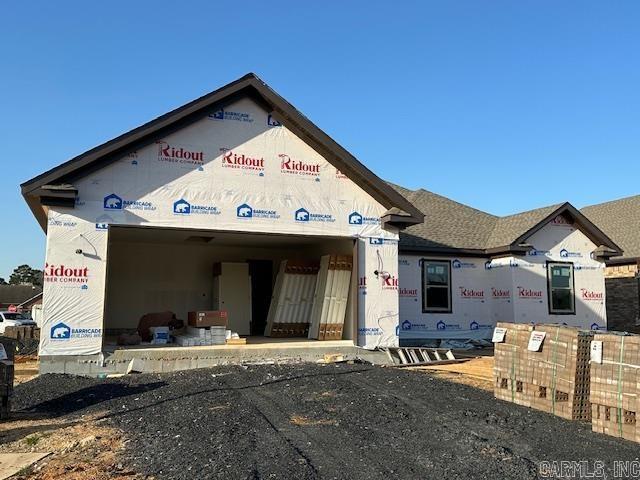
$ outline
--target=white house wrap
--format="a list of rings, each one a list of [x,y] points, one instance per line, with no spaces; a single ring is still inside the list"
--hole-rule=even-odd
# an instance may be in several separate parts
[[[268,261],[276,266],[288,259],[306,261],[309,256],[348,255],[354,267],[344,279],[352,278],[343,337],[367,349],[435,339],[489,338],[492,326],[498,321],[555,322],[598,328],[606,326],[602,259],[620,254],[620,248],[568,203],[499,219],[423,190],[412,191],[383,182],[251,73],[245,77],[77,157],[21,185],[24,197],[47,235],[43,315],[40,354],[44,356],[91,355],[103,352],[105,329],[120,330],[145,313],[166,309],[184,315],[187,310],[211,309],[209,286],[214,262]],[[576,307],[568,315],[550,314],[549,271],[559,276],[552,295]],[[572,263],[570,268],[559,265],[550,270],[549,261]],[[432,278],[424,275],[431,269],[440,272]],[[339,298],[340,316],[346,299]],[[272,287],[269,273],[262,279]]]
[[[348,164],[336,161],[337,144],[331,151],[310,145],[308,132],[304,140],[285,125],[290,121],[298,131],[304,118],[292,118],[299,113],[279,111],[282,124],[265,104],[265,99],[255,100],[255,91],[267,88],[252,75],[247,81],[250,89],[245,97],[209,106],[200,112],[199,118],[154,139],[122,150],[122,154],[101,165],[73,175],[73,202],[47,201],[40,185],[40,199],[47,212],[47,241],[41,355],[81,355],[99,353],[102,347],[108,260],[108,240],[111,226],[155,227],[217,232],[244,232],[338,239],[360,239],[357,249],[366,261],[359,262],[358,278],[373,275],[367,269],[383,258],[389,270],[396,275],[398,229],[392,220],[399,215],[386,213],[391,208],[402,210],[403,222],[410,223],[408,210],[421,219],[419,211],[351,157]],[[365,347],[397,344],[396,330],[398,314],[397,288],[391,293],[374,285],[358,302],[358,343]],[[351,179],[360,177],[357,169],[364,171],[367,191]],[[278,97],[269,107],[280,109]],[[268,101],[275,93],[264,89]],[[345,173],[338,168],[349,167]],[[327,144],[329,140],[317,134]]]

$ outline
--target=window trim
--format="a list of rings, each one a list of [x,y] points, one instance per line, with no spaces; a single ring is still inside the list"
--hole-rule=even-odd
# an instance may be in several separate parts
[[[576,315],[576,300],[574,266],[574,262],[552,261],[547,260],[546,264],[547,286],[548,314],[552,315]],[[552,292],[553,290],[551,284],[551,265],[568,265],[571,269],[571,288],[570,290],[572,294],[572,310],[554,310],[552,307]]]
[[[421,279],[422,313],[452,314],[452,279],[451,275],[452,271],[451,264],[451,260],[428,258],[422,258],[420,262],[421,264]],[[448,284],[446,288],[448,289],[448,308],[427,308],[426,303],[426,289],[425,264],[428,263],[439,263],[447,266],[448,272]]]

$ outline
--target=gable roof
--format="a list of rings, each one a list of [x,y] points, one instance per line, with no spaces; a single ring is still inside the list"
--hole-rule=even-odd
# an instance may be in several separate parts
[[[614,239],[624,249],[624,255],[613,260],[615,262],[636,261],[640,259],[640,195],[638,195],[594,205],[588,206],[581,209],[582,213],[593,222],[600,226],[605,233]]]
[[[568,215],[578,226],[599,248],[598,253],[604,257],[622,254],[621,248],[617,245],[593,223],[569,203],[557,204],[507,216],[499,217],[476,209],[423,189],[413,191],[396,185],[390,184],[400,193],[426,213],[424,222],[409,227],[400,233],[400,249],[404,251],[413,251],[478,256],[487,256],[511,253],[523,254],[532,247],[525,243],[526,239],[559,215]]]
[[[309,145],[388,210],[382,220],[402,227],[423,221],[424,214],[366,167],[254,74],[250,73],[214,91],[86,152],[52,169],[37,176],[21,185],[22,193],[41,226],[46,230],[46,214],[42,205],[63,205],[72,206],[77,192],[73,186],[74,181],[119,159],[131,152],[156,141],[242,98],[249,97],[268,111],[276,119]]]

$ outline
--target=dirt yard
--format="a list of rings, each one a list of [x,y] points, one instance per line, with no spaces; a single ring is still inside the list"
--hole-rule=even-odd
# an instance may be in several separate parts
[[[541,412],[495,400],[489,391],[452,381],[461,374],[355,365],[307,365],[225,367],[155,375],[148,374],[101,380],[47,374],[16,386],[15,395],[16,419],[0,425],[0,451],[54,451],[21,478],[74,480],[82,478],[108,479],[137,478],[178,479],[414,479],[418,478],[507,479],[537,478],[540,461],[567,460],[603,461],[610,469],[614,460],[634,460],[640,453],[639,445],[592,433],[588,424],[566,421]],[[455,367],[486,371],[486,365],[467,363]]]

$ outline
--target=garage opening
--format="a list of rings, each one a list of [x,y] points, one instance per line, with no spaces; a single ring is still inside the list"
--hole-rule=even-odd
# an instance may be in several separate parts
[[[349,238],[266,234],[171,228],[112,226],[109,231],[104,327],[105,335],[104,350],[126,347],[136,348],[159,345],[167,346],[189,346],[300,341],[311,341],[315,339],[354,340],[356,333],[356,303],[357,276],[353,274],[356,242]],[[317,320],[322,316],[322,296],[326,301],[336,296],[336,289],[343,291],[344,317],[338,329],[324,328]],[[222,317],[225,338],[220,342],[221,323],[215,322],[218,327],[200,329],[188,319],[199,312],[211,312]],[[332,284],[327,286],[327,268],[349,269],[348,273]],[[156,336],[156,326],[168,327],[167,345],[162,336]],[[199,334],[210,339],[195,343],[185,340]],[[152,325],[148,333],[141,331]],[[332,313],[333,306],[324,308]]]

